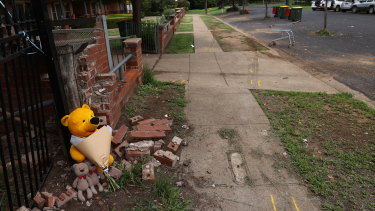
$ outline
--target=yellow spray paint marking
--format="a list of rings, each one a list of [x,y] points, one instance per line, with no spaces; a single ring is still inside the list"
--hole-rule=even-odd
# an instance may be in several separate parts
[[[253,84],[253,80],[250,80],[250,83]]]
[[[184,84],[186,83],[186,80],[182,80],[181,83]]]
[[[273,206],[273,210],[276,211],[277,211],[276,205],[274,201],[274,199],[272,195],[273,194],[270,194],[270,198]]]
[[[255,72],[251,69],[249,69],[248,72],[252,72],[250,73]]]
[[[300,211],[300,210],[297,204],[295,199],[293,198],[295,197],[291,197],[294,205],[296,209],[296,211]]]
[[[258,86],[261,86],[261,80],[258,80]]]

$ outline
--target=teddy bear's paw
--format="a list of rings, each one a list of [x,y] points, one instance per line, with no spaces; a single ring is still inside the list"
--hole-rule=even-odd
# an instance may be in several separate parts
[[[98,193],[94,186],[91,186],[91,190],[93,194],[98,194]]]
[[[93,193],[90,188],[88,189],[87,190],[87,197],[88,199],[92,198],[93,194]]]

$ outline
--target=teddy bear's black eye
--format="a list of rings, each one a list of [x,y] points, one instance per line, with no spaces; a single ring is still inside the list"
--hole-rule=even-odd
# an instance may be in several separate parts
[[[82,121],[85,122],[85,120]]]

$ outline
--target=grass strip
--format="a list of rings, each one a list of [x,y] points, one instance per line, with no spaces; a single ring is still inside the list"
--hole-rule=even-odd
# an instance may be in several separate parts
[[[208,28],[210,30],[215,30],[219,29],[223,30],[227,32],[235,32],[235,30],[233,28],[222,22],[213,17],[209,16],[201,16],[201,18]]]
[[[193,24],[180,24],[177,30],[177,32],[192,32],[193,30]]]
[[[345,93],[334,94],[269,91],[252,91],[256,99],[268,117],[275,132],[280,138],[292,161],[293,166],[297,170],[314,193],[322,198],[322,210],[374,210],[375,206],[373,195],[375,191],[375,152],[375,110],[370,108],[363,102],[353,99],[351,94]]]
[[[218,7],[212,8],[208,8],[208,14],[212,15],[216,15],[226,13],[226,9],[230,7],[228,6],[227,6],[223,9],[219,9]],[[187,10],[187,14],[199,14],[204,15],[205,13],[205,9],[193,9],[188,11]]]
[[[173,38],[171,40],[164,53],[175,54],[194,53],[194,49],[192,46],[194,42],[194,37],[192,33],[187,33],[189,34],[175,34]]]
[[[184,17],[181,21],[181,23],[192,23],[193,19],[193,17],[191,16],[184,16]]]

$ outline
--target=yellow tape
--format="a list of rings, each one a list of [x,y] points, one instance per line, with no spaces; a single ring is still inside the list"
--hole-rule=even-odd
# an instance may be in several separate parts
[[[274,199],[271,193],[270,196],[273,207],[273,210],[276,211],[277,211],[276,205],[274,201]]]
[[[296,209],[296,211],[300,211],[300,210],[297,204],[295,199],[292,197],[291,197],[294,205]]]

